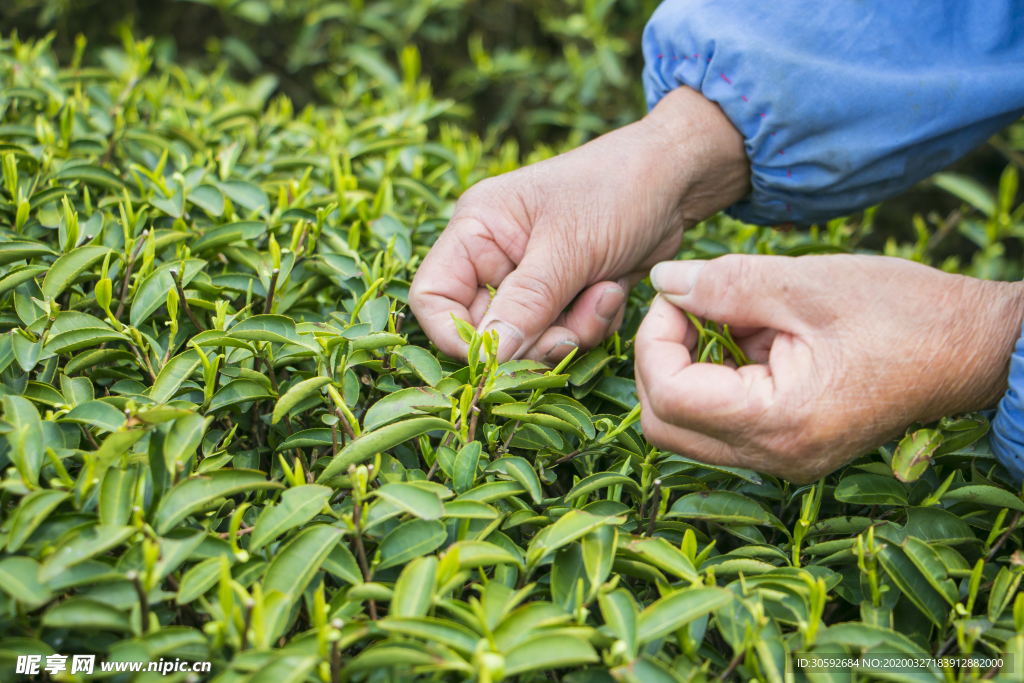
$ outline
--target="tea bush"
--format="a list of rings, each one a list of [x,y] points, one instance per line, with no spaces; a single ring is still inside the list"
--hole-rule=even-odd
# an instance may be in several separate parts
[[[553,369],[526,360],[495,365],[495,340],[459,326],[476,360],[467,366],[436,353],[405,308],[410,278],[462,191],[481,178],[517,167],[515,145],[482,141],[459,126],[453,101],[434,98],[415,47],[402,48],[397,72],[380,60],[350,70],[329,104],[296,110],[265,78],[239,84],[222,69],[197,70],[154,59],[154,42],[124,35],[124,48],[103,50],[101,67],[83,66],[84,43],[60,66],[44,42],[0,42],[0,154],[3,170],[0,224],[0,458],[0,661],[6,681],[20,655],[97,654],[102,662],[210,660],[217,681],[609,681],[844,681],[849,668],[801,669],[793,653],[1001,656],[1018,667],[1024,656],[1024,598],[1019,596],[1022,498],[988,449],[986,415],[957,416],[909,429],[907,438],[866,455],[814,485],[799,487],[749,470],[708,466],[649,446],[639,429],[630,342],[652,290],[635,288],[624,328],[603,346]],[[733,250],[793,254],[861,249],[872,215],[804,232],[778,233],[717,217],[686,235],[683,256],[711,256]],[[973,233],[993,251],[971,267],[1007,262],[999,246],[1020,233],[1012,166],[997,197],[957,175],[937,179],[977,207],[938,229]],[[954,670],[933,659],[905,669],[863,670],[858,679],[952,681],[1006,676],[988,664]],[[894,254],[929,261],[935,233],[922,218],[916,243],[886,247]],[[729,343],[710,324],[703,335],[710,359],[720,362]],[[114,680],[157,680],[145,672]],[[195,680],[178,672],[159,680]]]

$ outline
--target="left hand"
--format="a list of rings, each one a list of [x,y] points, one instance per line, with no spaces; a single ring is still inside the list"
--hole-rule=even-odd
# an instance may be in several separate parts
[[[1008,363],[1024,317],[1024,284],[991,282],[950,274],[909,261],[890,257],[841,255],[789,257],[732,255],[709,261],[664,262],[655,266],[650,279],[660,293],[636,334],[636,374],[645,437],[657,446],[710,463],[751,468],[799,482],[810,482],[900,434],[909,424],[993,406],[1006,390]],[[683,312],[729,325],[742,350],[755,363],[741,368],[694,362],[697,333]]]

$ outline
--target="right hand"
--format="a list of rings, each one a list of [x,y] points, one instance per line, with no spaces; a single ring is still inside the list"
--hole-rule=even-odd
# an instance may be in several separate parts
[[[635,366],[645,439],[664,449],[710,463],[756,469],[800,483],[811,482],[904,432],[907,425],[993,406],[1006,391],[1008,363],[1024,319],[1024,284],[985,281],[952,274],[894,257],[850,255],[788,257],[733,254],[709,261],[681,261],[659,264],[650,277],[659,294],[636,335]],[[755,363],[739,368],[696,361],[697,331],[683,312],[729,325],[740,348]]]
[[[452,357],[466,358],[467,347],[457,334],[452,314],[482,330],[498,330],[500,362],[523,357],[555,364],[578,346],[585,350],[598,344],[621,324],[627,290],[642,278],[655,263],[672,258],[679,249],[683,229],[735,202],[747,192],[750,174],[742,137],[716,104],[684,86],[668,94],[645,119],[594,140],[566,154],[478,183],[460,198],[450,223],[424,260],[413,281],[408,301],[421,326],[442,352]],[[498,288],[492,302],[487,286]]]

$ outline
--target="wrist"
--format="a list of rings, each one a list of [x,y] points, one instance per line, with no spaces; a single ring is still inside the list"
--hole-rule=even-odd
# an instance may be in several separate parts
[[[964,297],[962,301],[951,348],[955,350],[948,362],[958,375],[954,380],[955,391],[949,392],[948,399],[934,411],[943,415],[973,411],[994,407],[1007,390],[1010,358],[1019,339],[1024,318],[1024,283],[984,281],[965,277]]]
[[[744,197],[750,191],[750,162],[746,154],[744,139],[719,106],[694,90],[684,86],[667,93],[643,120],[635,124],[651,149],[649,158],[654,160],[649,169],[651,184],[656,187],[664,187],[671,197],[671,210],[677,221],[688,227],[726,208]]]

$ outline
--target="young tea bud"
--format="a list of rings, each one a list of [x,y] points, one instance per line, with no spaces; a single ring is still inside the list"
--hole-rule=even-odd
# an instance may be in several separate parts
[[[8,152],[3,155],[3,175],[6,188],[12,199],[17,199],[18,176],[17,169],[17,162],[14,152]]]
[[[103,278],[97,282],[94,292],[97,303],[104,311],[109,311],[110,306],[112,299],[112,281],[108,278]]]
[[[74,99],[69,99],[66,104],[60,120],[62,146],[67,148],[70,143],[71,139],[74,121],[76,113],[76,105]]]
[[[27,199],[21,198],[18,202],[18,206],[16,216],[16,231],[20,232],[28,220],[30,207],[29,203]]]
[[[275,236],[271,233],[269,240],[269,251],[271,256],[273,269],[279,270],[281,266],[281,251]]]
[[[64,244],[63,249],[66,254],[77,246],[79,234],[78,215],[68,200],[67,196],[63,196],[62,201],[64,216]]]
[[[176,289],[172,287],[168,292],[166,304],[169,318],[175,320],[178,314],[179,298]]]
[[[46,146],[54,145],[56,137],[54,129],[51,124],[44,116],[40,115],[35,118],[35,127],[37,139]]]

